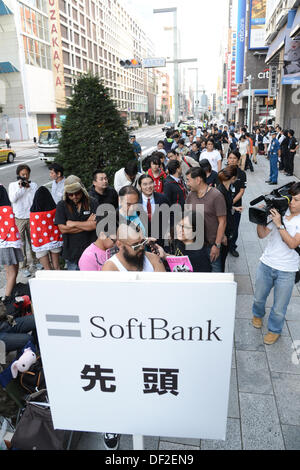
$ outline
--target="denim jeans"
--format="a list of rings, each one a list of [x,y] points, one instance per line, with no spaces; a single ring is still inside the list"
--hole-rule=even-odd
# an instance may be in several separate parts
[[[79,271],[79,267],[77,263],[75,262],[71,262],[73,261],[66,260],[67,268],[67,270],[74,271]]]
[[[15,350],[19,351],[30,341],[35,344],[37,344],[34,316],[30,314],[29,316],[21,317],[16,319],[16,325],[12,327],[7,323],[6,327],[0,330],[0,338],[5,344],[7,353]],[[33,335],[28,334],[32,331]]]
[[[212,270],[213,273],[221,273],[223,272],[222,267],[222,262],[221,253],[220,256],[213,262],[211,262]],[[207,247],[206,245],[207,252],[209,257],[210,257],[210,253],[212,246],[208,245]]]
[[[268,330],[273,333],[277,334],[281,334],[284,323],[287,308],[291,298],[293,289],[295,282],[295,272],[287,272],[274,269],[260,262],[257,271],[253,309],[252,309],[254,317],[263,318],[265,314],[265,309],[266,301],[271,290],[274,286],[274,302],[270,314],[268,322]]]

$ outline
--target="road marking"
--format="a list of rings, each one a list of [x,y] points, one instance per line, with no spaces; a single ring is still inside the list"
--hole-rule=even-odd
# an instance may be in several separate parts
[[[31,159],[25,161],[21,161],[17,163],[12,164],[8,164],[8,165],[2,168],[0,168],[0,171],[7,170],[8,170],[13,167],[16,166],[17,166],[24,163],[25,164],[26,162],[26,164],[33,161],[38,160],[39,160],[39,157]]]

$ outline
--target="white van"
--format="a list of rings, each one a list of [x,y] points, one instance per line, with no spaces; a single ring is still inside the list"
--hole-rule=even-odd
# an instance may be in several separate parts
[[[50,163],[54,161],[55,157],[59,150],[59,139],[61,135],[61,129],[48,129],[50,130],[45,130],[40,133],[38,144],[38,148],[39,156],[40,160],[47,162],[45,163]]]

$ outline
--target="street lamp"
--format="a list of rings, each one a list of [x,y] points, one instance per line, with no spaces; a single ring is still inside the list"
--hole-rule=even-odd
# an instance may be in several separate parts
[[[179,118],[178,101],[179,90],[178,83],[178,61],[177,63],[178,57],[178,38],[177,15],[177,7],[170,7],[172,8],[154,9],[153,12],[154,14],[167,13],[173,13],[173,29],[174,63],[174,105],[175,123],[177,123]]]

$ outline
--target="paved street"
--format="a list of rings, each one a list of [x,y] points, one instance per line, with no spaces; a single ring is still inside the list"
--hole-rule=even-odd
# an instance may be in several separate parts
[[[16,180],[16,169],[19,164],[24,163],[29,165],[31,169],[31,179],[39,185],[46,185],[49,181],[49,174],[47,165],[43,162],[39,160],[37,146],[30,142],[18,142],[16,143],[12,142],[11,146],[16,152],[16,158],[13,164],[9,164],[5,163],[0,165],[0,184],[2,184],[8,189],[9,183]],[[143,156],[146,156],[155,150],[157,142],[160,138],[164,138],[164,134],[162,132],[161,126],[148,126],[132,132],[136,137],[142,148]]]
[[[271,346],[263,345],[263,335],[266,331],[266,326],[262,331],[254,329],[251,324],[253,293],[257,265],[267,240],[259,240],[256,234],[256,227],[248,222],[248,209],[250,201],[261,194],[267,194],[271,188],[264,182],[268,176],[268,162],[265,157],[261,156],[253,174],[247,172],[248,188],[243,199],[245,209],[242,217],[238,250],[240,254],[239,259],[228,257],[228,272],[234,272],[238,288],[234,342],[232,362],[230,395],[228,413],[227,434],[225,442],[194,439],[182,439],[163,437],[145,437],[145,448],[151,450],[240,450],[256,450],[260,449],[275,450],[300,450],[300,366],[293,343],[299,341],[300,346],[300,285],[294,288],[293,296],[289,306],[284,329],[281,337],[277,343]],[[103,449],[101,435],[96,433],[83,433],[77,449],[92,450]],[[159,135],[159,129],[149,128],[136,132],[137,138],[148,152],[157,142]],[[132,450],[132,436],[121,436],[121,450]],[[279,175],[279,186],[296,179]],[[4,276],[1,272],[0,285],[0,295],[3,291]],[[272,300],[272,293],[267,304],[269,313]],[[300,349],[298,345],[298,356],[300,360]],[[263,324],[267,324],[267,316]]]

